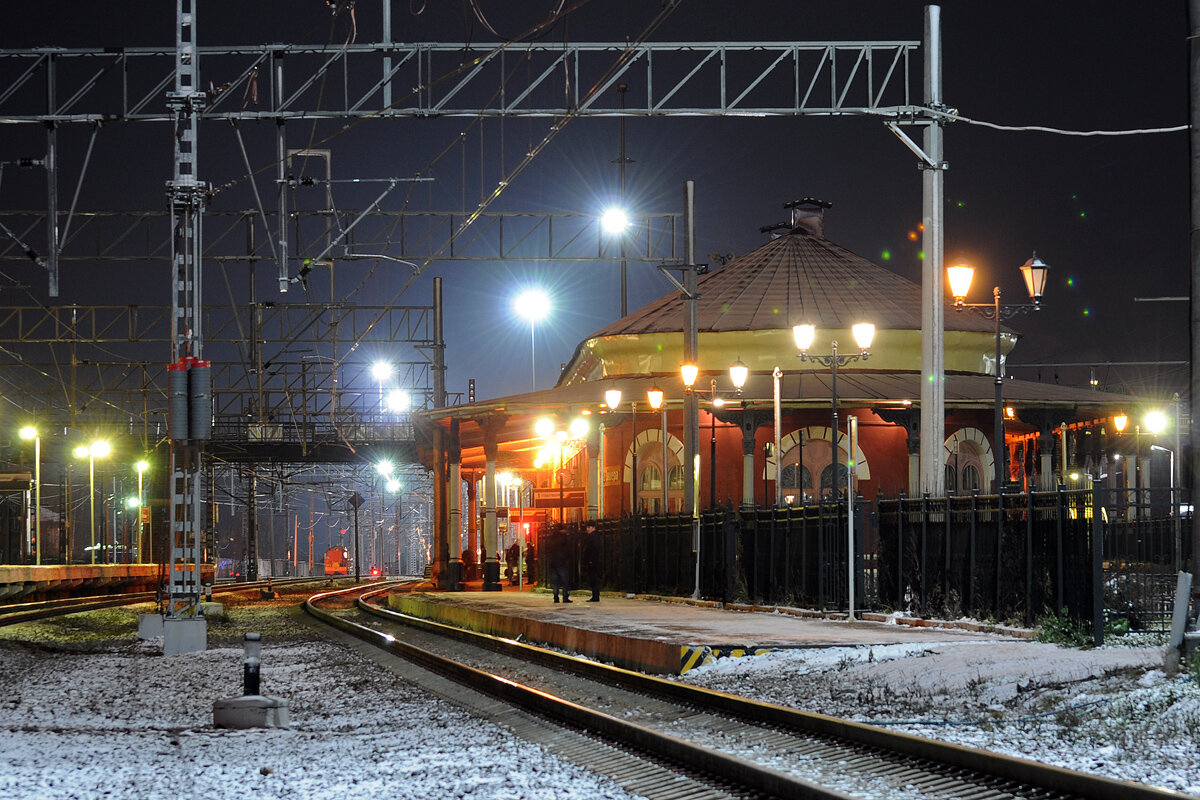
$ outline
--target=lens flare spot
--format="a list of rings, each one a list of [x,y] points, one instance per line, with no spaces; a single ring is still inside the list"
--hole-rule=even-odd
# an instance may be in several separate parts
[[[1075,283],[1074,278],[1072,277],[1068,277],[1066,282],[1068,287],[1074,287]]]
[[[910,241],[917,241],[919,235],[917,231],[909,231],[907,235]]]
[[[881,254],[881,259],[885,261],[890,260],[891,256],[890,250],[884,250]]]
[[[1088,317],[1086,316],[1090,316],[1090,309],[1088,308],[1084,308],[1082,312],[1083,316]]]

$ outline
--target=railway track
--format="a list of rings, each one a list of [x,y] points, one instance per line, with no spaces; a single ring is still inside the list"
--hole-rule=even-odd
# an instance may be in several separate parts
[[[158,593],[151,591],[92,596],[0,605],[0,627],[87,611],[156,601]],[[221,583],[214,586],[212,591],[214,596],[245,591],[264,590],[271,586],[321,582],[323,578],[288,578],[239,583]]]
[[[1175,792],[1086,774],[716,692],[638,673],[512,641],[407,617],[369,602],[387,589],[368,588],[351,607],[346,600],[357,588],[313,596],[304,607],[316,617],[390,654],[410,660],[472,689],[605,743],[609,750],[584,749],[581,763],[626,785],[625,774],[641,776],[626,787],[650,797],[963,798],[997,800],[1004,798],[1092,798],[1114,800],[1187,797]],[[597,769],[597,753],[639,753],[650,761],[625,755],[620,766]],[[336,603],[337,612],[321,608]],[[648,792],[657,780],[662,788]],[[683,779],[687,787],[670,783]]]

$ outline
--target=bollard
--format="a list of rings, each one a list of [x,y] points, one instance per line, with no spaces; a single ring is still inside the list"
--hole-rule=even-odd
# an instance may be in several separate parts
[[[244,645],[243,695],[248,696],[260,695],[261,634],[253,632],[245,634]]]
[[[264,696],[260,692],[260,679],[261,633],[253,632],[244,635],[244,681],[242,697],[216,700],[213,704],[213,718],[215,727],[233,729],[266,728],[289,728],[288,703],[286,699]]]

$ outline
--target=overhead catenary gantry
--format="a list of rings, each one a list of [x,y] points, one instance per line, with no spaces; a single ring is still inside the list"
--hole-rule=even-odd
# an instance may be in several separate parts
[[[204,46],[193,51],[205,61],[205,89],[193,104],[196,123],[260,120],[275,122],[273,259],[277,262],[279,292],[285,292],[300,279],[298,252],[283,223],[289,213],[283,198],[289,182],[286,123],[301,120],[373,120],[465,117],[726,116],[874,116],[891,123],[924,127],[926,249],[940,265],[942,160],[940,132],[950,110],[941,104],[941,71],[937,7],[926,12],[924,64],[913,63],[923,45],[911,40],[823,42],[666,42],[461,44],[356,43],[327,46],[280,44],[234,47]],[[173,78],[175,54],[168,48],[82,49],[0,50],[0,123],[43,125],[175,122],[175,116],[163,93]],[[934,352],[923,356],[931,394],[922,396],[922,490],[938,492],[942,482],[941,447],[933,445],[940,385],[940,321],[930,297],[940,298],[940,277],[924,289],[925,317]],[[488,210],[486,200],[414,267],[415,273],[443,257]],[[44,224],[51,254],[44,260],[55,288],[62,241],[56,224]],[[46,158],[49,186],[57,185],[56,159]],[[924,75],[924,97],[914,99],[913,84]],[[623,93],[612,91],[619,82],[641,88]],[[58,222],[62,212],[50,212],[50,223]],[[377,213],[379,199],[363,213]],[[267,213],[261,201],[257,212],[266,221]]]

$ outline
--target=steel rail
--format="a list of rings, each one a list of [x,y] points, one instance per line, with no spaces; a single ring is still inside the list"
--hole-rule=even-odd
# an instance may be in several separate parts
[[[342,618],[316,607],[323,601],[353,592],[360,587],[314,595],[304,603],[304,609],[314,617],[340,630],[397,656],[407,659],[458,682],[508,703],[587,731],[625,746],[684,767],[690,771],[716,777],[752,791],[780,798],[821,798],[827,800],[848,800],[850,795],[732,756],[707,749],[686,741],[559,698],[553,695],[451,660],[398,640],[387,634]],[[363,594],[377,593],[385,589],[373,589]]]
[[[501,653],[658,697],[680,702],[754,723],[776,726],[796,733],[819,736],[893,753],[1049,791],[1098,800],[1157,800],[1190,796],[1162,788],[1083,773],[1043,763],[888,730],[861,723],[710,690],[560,653],[541,647],[409,616],[367,602],[367,597],[381,592],[367,592],[358,600],[358,608],[368,614],[476,644]]]
[[[0,605],[0,627],[89,611],[155,601],[159,595],[155,590],[114,595],[107,595]],[[220,585],[213,588],[214,595],[261,589],[273,586],[315,582],[323,578],[298,578]]]

